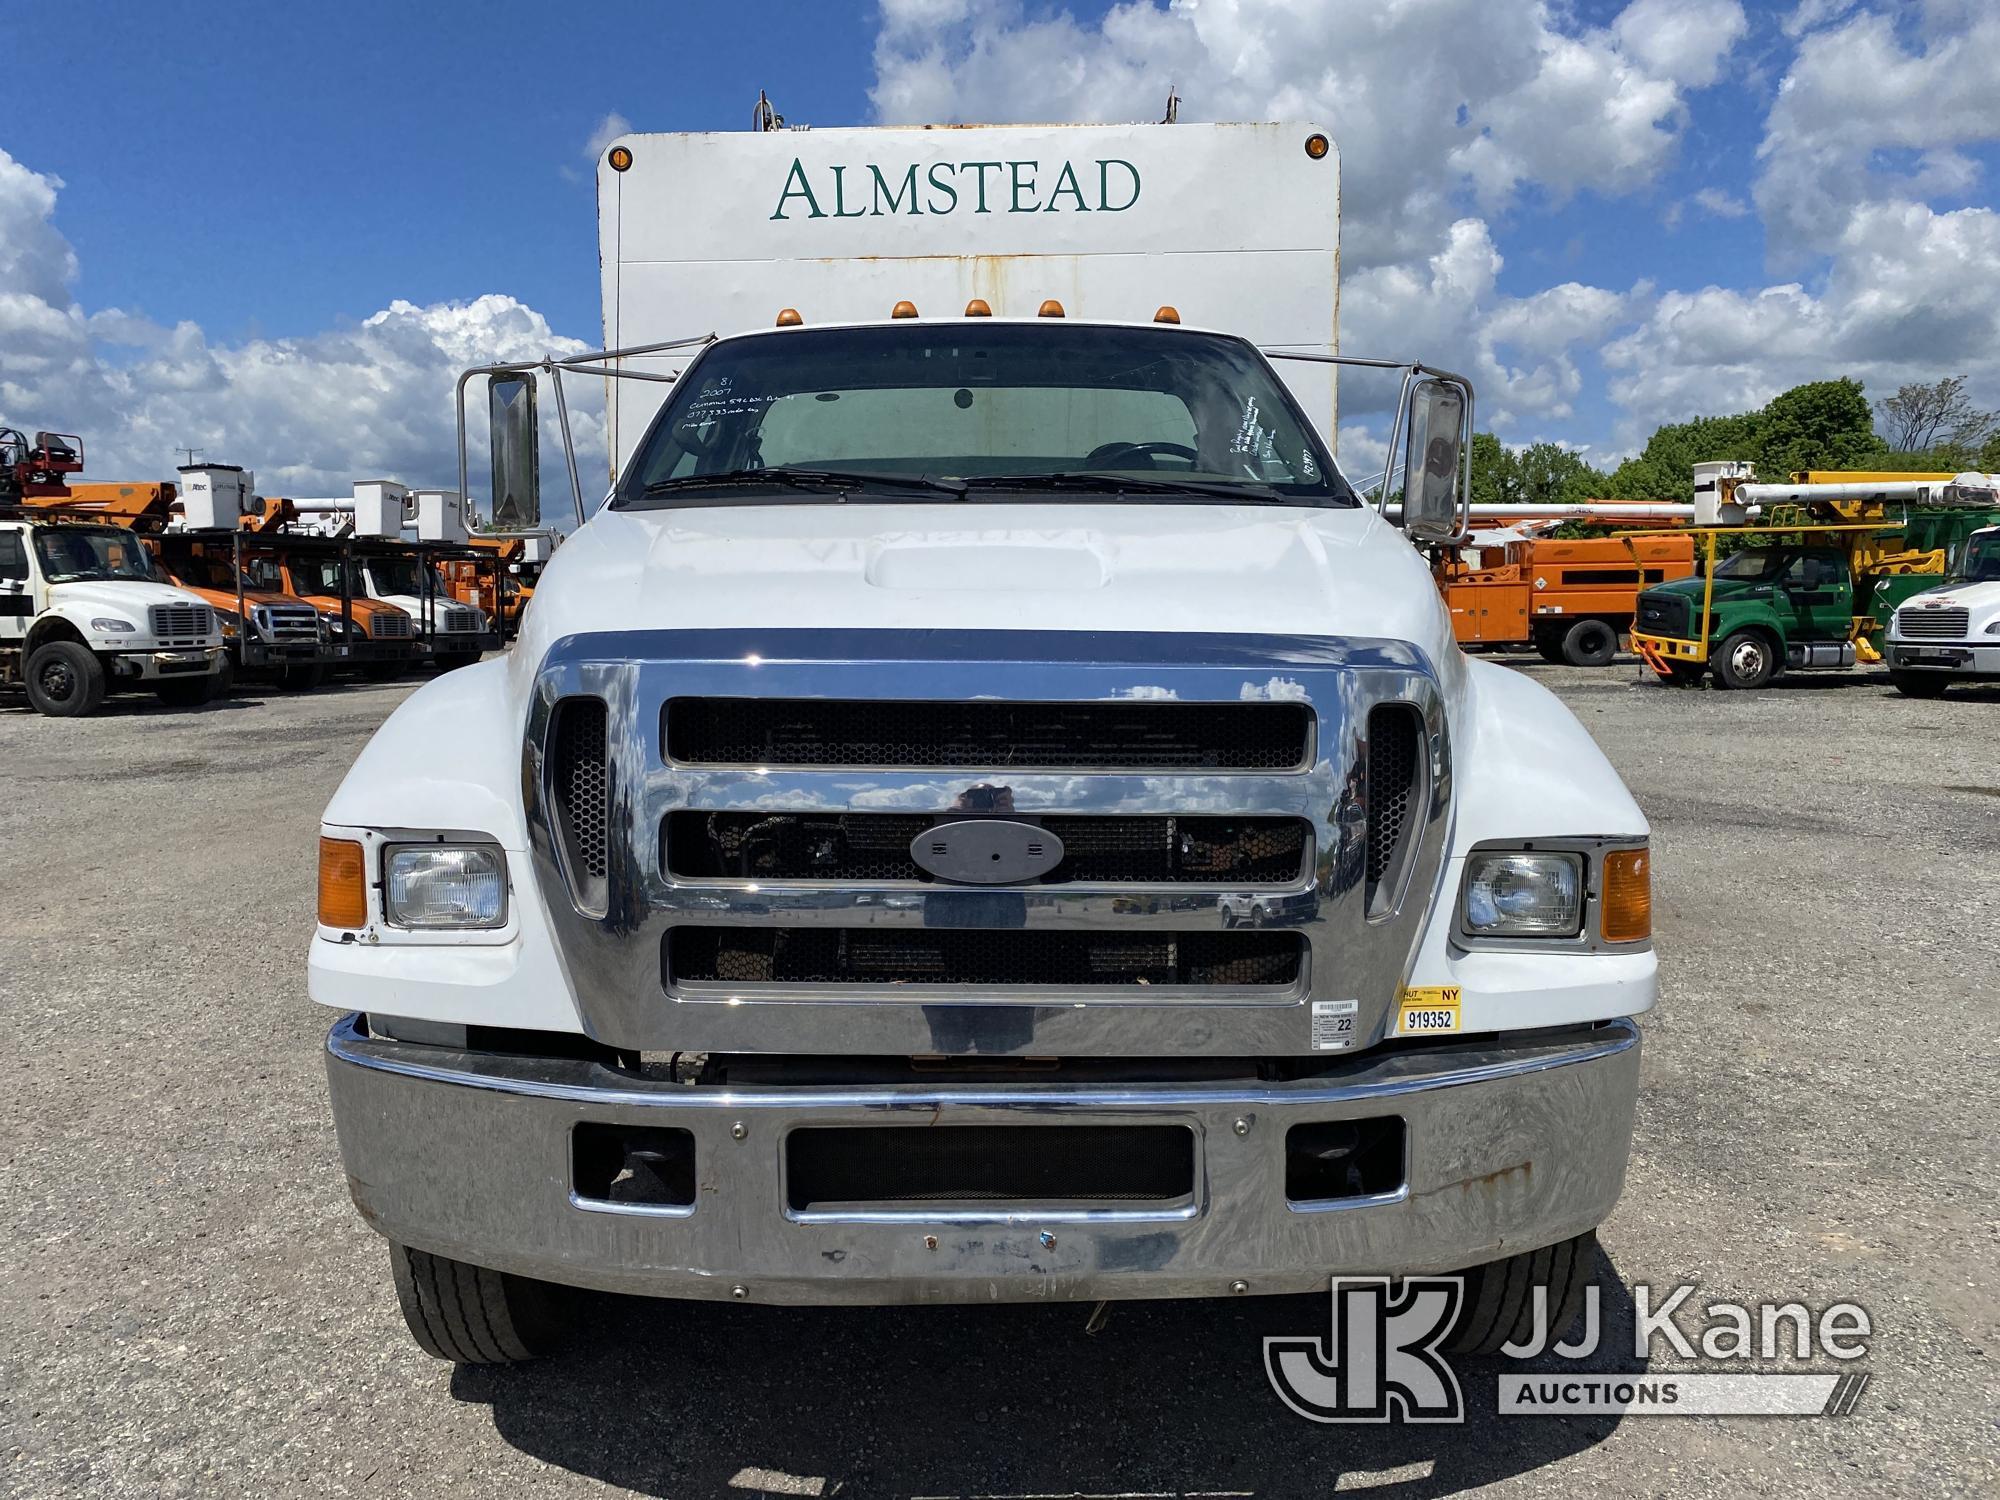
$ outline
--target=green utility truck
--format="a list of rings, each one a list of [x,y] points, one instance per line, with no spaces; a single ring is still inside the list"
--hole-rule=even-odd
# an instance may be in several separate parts
[[[1785,671],[1838,670],[1882,659],[1873,641],[1884,636],[1895,610],[1906,598],[1941,583],[1974,531],[2000,521],[2000,509],[1959,506],[1909,512],[1889,521],[1698,529],[1707,539],[1703,572],[1642,591],[1637,598],[1632,648],[1665,682],[1692,683],[1709,671],[1720,688],[1747,689],[1764,686]],[[1742,547],[1717,560],[1717,540],[1741,539]]]

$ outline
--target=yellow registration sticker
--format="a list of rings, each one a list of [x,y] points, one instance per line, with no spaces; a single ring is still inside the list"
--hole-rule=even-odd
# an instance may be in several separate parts
[[[1461,1026],[1460,988],[1455,986],[1408,988],[1403,991],[1394,1035],[1401,1036],[1447,1034],[1459,1032]]]

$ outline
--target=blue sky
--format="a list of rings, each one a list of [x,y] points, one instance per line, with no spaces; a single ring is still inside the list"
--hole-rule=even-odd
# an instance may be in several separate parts
[[[449,367],[599,337],[591,141],[613,115],[642,130],[741,130],[761,86],[795,123],[1154,117],[1171,81],[1188,118],[1326,117],[1343,145],[1346,348],[1417,355],[1475,373],[1486,412],[1508,441],[1564,440],[1607,464],[1665,420],[1755,405],[1796,380],[1852,372],[1880,396],[1901,380],[1964,372],[1986,404],[2000,406],[2000,226],[1991,190],[2000,132],[2000,6],[1989,0],[1354,0],[1052,5],[1002,0],[539,7],[358,4],[327,8],[9,0],[0,36],[16,59],[31,49],[50,82],[50,105],[0,114],[0,422],[89,427],[103,456],[136,478],[165,471],[175,441],[208,443],[299,486],[340,485],[342,473],[434,468],[449,443]],[[1366,468],[1366,424],[1341,434],[1352,468]]]

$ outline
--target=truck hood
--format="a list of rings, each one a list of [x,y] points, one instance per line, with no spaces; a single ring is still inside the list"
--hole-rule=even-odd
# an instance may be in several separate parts
[[[1900,608],[1922,608],[1927,605],[1966,607],[1975,624],[1989,614],[2000,612],[2000,581],[1983,582],[1963,582],[1936,587],[1911,596],[1902,601]]]
[[[146,611],[157,605],[198,605],[206,602],[193,593],[175,586],[139,581],[80,581],[50,585],[51,604],[79,613],[89,610],[105,616],[123,618],[142,629],[147,627]]]
[[[1442,669],[1456,655],[1445,610],[1421,556],[1371,509],[1145,504],[927,504],[722,506],[600,513],[557,551],[538,581],[515,663],[531,674],[553,641],[572,634],[639,629],[932,629],[1188,632],[1378,637],[1410,641]]]

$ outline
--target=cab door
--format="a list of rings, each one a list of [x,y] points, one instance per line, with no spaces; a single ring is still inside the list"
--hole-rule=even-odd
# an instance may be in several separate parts
[[[1845,558],[1832,553],[1807,551],[1793,558],[1784,573],[1781,588],[1791,620],[1791,635],[1801,641],[1843,641],[1849,636],[1852,612],[1852,587]]]
[[[32,562],[29,553],[29,535],[26,527],[0,525],[0,644],[16,646],[23,642],[35,614]]]

